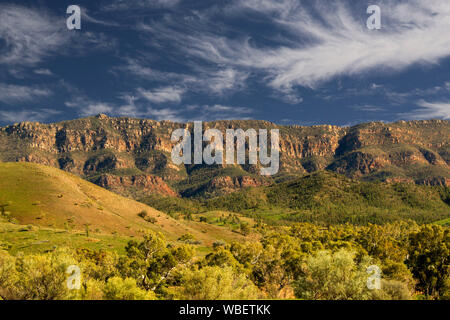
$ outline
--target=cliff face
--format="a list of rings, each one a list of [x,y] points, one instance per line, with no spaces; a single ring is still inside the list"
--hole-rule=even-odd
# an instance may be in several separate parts
[[[192,124],[125,118],[111,118],[104,115],[51,124],[43,124],[26,122],[0,128],[0,160],[34,162],[60,168],[84,177],[116,192],[130,196],[130,188],[134,190],[131,195],[135,197],[156,193],[176,195],[172,187],[200,183],[203,190],[223,189],[228,192],[244,187],[266,184],[273,180],[258,176],[257,166],[243,165],[231,175],[218,172],[208,175],[194,166],[174,165],[169,157],[173,146],[170,140],[171,134],[175,129],[182,128],[192,129]],[[244,121],[217,121],[204,123],[204,129],[217,128],[223,132],[228,128],[280,129],[280,167],[279,176],[297,175],[327,169],[356,178],[393,181],[397,179],[414,183],[448,185],[450,177],[450,122],[441,120],[388,123],[367,123],[348,128],[327,125],[307,127],[295,126],[278,126],[268,121]]]
[[[161,177],[150,175],[145,175],[119,176],[108,174],[103,174],[92,181],[102,187],[122,195],[134,198],[142,198],[150,194],[154,194],[154,193],[167,196],[178,196],[177,192],[167,185]]]

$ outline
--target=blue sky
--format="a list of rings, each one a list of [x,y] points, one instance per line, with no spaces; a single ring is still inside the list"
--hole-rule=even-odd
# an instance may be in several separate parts
[[[351,125],[362,122],[422,119],[450,119],[450,2],[438,0],[382,1],[228,0],[160,0],[60,1],[33,0],[16,2],[0,1],[0,126],[22,121],[54,122],[103,113],[110,115],[179,121],[229,119],[261,119],[283,124],[313,125],[318,124]],[[81,30],[68,30],[66,26],[66,8],[74,3],[82,9]],[[366,26],[368,5],[380,5],[382,24],[381,30],[369,30]]]

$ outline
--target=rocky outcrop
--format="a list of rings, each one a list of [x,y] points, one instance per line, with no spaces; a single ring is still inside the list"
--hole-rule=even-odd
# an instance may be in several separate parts
[[[418,184],[433,186],[443,186],[450,187],[450,180],[449,178],[437,177],[438,178],[433,178],[419,179],[415,181]]]
[[[147,189],[161,190],[163,194],[167,187],[182,183],[198,182],[198,177],[191,179],[194,172],[203,178],[201,173],[192,166],[176,165],[171,161],[170,153],[174,144],[170,141],[172,132],[180,127],[192,130],[192,123],[179,123],[128,118],[114,118],[100,115],[92,117],[50,124],[24,122],[0,128],[0,161],[25,161],[39,163],[60,168],[90,180],[94,179],[100,185],[111,182],[117,192],[125,194],[128,187],[142,190],[143,195]],[[446,184],[450,176],[450,121],[438,120],[388,123],[375,122],[349,127],[342,127],[325,125],[308,127],[296,126],[280,126],[266,121],[241,120],[237,121],[216,121],[204,123],[204,129],[214,128],[224,132],[228,128],[280,129],[280,175],[284,177],[299,175],[325,169],[331,170],[354,178],[375,177],[382,179],[404,178],[422,184]],[[243,187],[259,185],[257,181],[248,178],[259,173],[259,164],[238,166],[241,173],[232,178],[218,171],[213,176],[203,175],[210,181],[201,186],[211,189],[237,190]],[[155,187],[146,187],[139,177],[160,177],[159,181],[147,182]],[[109,181],[98,178],[110,174]]]
[[[267,181],[249,176],[229,177],[231,176],[223,176],[219,177],[214,177],[208,184],[207,189],[210,191],[219,190],[225,193],[229,193],[234,191],[238,189],[251,187],[266,186],[271,184]]]
[[[160,177],[150,175],[128,176],[117,176],[109,174],[103,174],[92,182],[111,191],[135,198],[142,198],[151,195],[156,194],[168,196],[178,196],[178,194]]]

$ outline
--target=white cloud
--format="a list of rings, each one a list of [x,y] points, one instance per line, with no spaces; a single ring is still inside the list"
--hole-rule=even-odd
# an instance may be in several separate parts
[[[386,109],[378,106],[366,104],[362,105],[356,105],[349,107],[352,109],[360,111],[369,112],[375,112],[386,111]]]
[[[52,70],[46,69],[37,69],[33,71],[35,72],[33,73],[40,75],[52,76],[54,74],[50,71]]]
[[[412,119],[439,119],[450,120],[450,102],[432,102],[432,103],[422,100],[417,103],[422,109],[418,109],[411,111],[413,112],[405,113],[400,115],[401,117],[409,120]]]
[[[143,59],[125,58],[125,65],[115,68],[116,70],[127,72],[145,79],[155,81],[180,81],[188,75],[177,74],[177,73],[162,72],[146,66],[144,61],[140,61]]]
[[[86,106],[81,108],[80,113],[83,116],[89,116],[94,115],[101,114],[105,113],[106,114],[110,113],[114,111],[113,107],[105,103],[91,103],[93,104],[89,104]]]
[[[254,110],[250,108],[246,107],[234,106],[229,106],[218,104],[213,105],[190,105],[185,108],[191,115],[188,120],[190,121],[195,120],[207,121],[220,120],[239,120],[252,119],[251,115]]]
[[[184,87],[190,91],[207,93],[220,96],[232,92],[244,89],[246,87],[246,83],[249,73],[244,71],[240,71],[235,68],[224,68],[214,69],[209,67],[199,66],[193,67],[194,75],[182,73],[165,72],[156,70],[147,66],[145,62],[139,59],[125,58],[126,64],[115,69],[126,72],[140,77],[147,80],[163,83],[169,83]]]
[[[245,82],[249,75],[248,73],[244,72],[231,68],[224,69],[220,69],[215,72],[211,72],[210,70],[204,70],[198,73],[195,79],[190,78],[183,81],[194,84],[194,90],[203,90],[208,91],[218,95],[223,95],[228,92],[239,90],[245,88]]]
[[[121,26],[117,23],[112,21],[108,21],[96,18],[95,18],[88,13],[89,12],[87,8],[83,7],[84,8],[81,8],[82,21],[86,21],[91,23],[98,24],[106,26],[108,26],[116,27]]]
[[[181,115],[180,114],[180,110],[175,109],[171,108],[167,108],[157,109],[149,107],[143,113],[143,115],[149,117],[158,121],[164,120],[168,120],[176,122],[184,122],[187,120]]]
[[[31,101],[37,98],[47,97],[53,94],[49,89],[30,86],[11,85],[11,84],[0,83],[0,101],[7,104],[11,104]]]
[[[63,16],[61,18],[50,16],[45,12],[14,5],[0,4],[0,37],[5,43],[0,50],[0,64],[15,65],[32,65],[37,63],[42,60],[45,56],[55,52],[70,41],[70,37],[64,31],[63,26],[65,26]]]
[[[86,96],[80,91],[76,88],[69,85],[66,88],[70,95],[72,93],[72,98],[64,103],[66,107],[76,109],[79,115],[85,117],[104,113],[105,114],[111,115],[115,114],[116,107],[114,105],[103,102],[95,101],[90,99]]]
[[[60,112],[56,110],[51,109],[47,109],[43,109],[31,110],[9,111],[0,111],[0,118],[2,122],[9,123],[14,123],[28,121],[35,122],[39,122],[44,121],[55,115],[60,114]]]
[[[104,9],[108,11],[125,10],[140,9],[147,8],[151,9],[156,8],[168,8],[176,6],[181,0],[114,0],[111,4],[107,5]]]
[[[268,20],[284,28],[292,38],[283,45],[275,47],[257,47],[247,38],[243,40],[231,39],[209,34],[185,35],[183,43],[187,53],[215,63],[265,72],[270,86],[278,90],[290,90],[294,85],[313,88],[322,83],[341,75],[352,75],[370,72],[397,71],[403,70],[414,64],[437,64],[443,58],[450,56],[450,2],[438,0],[419,1],[413,0],[407,2],[387,1],[382,3],[383,30],[371,31],[366,28],[365,20],[368,16],[364,12],[357,14],[351,10],[348,1],[338,1],[334,2],[316,1],[312,11],[295,1],[281,1],[256,0],[252,1],[240,1],[237,6],[244,10],[250,8],[266,15]]]
[[[184,92],[184,89],[168,86],[170,87],[166,87],[150,90],[146,90],[142,88],[138,88],[137,91],[142,97],[149,101],[154,103],[177,102],[177,103],[181,102],[181,99]]]

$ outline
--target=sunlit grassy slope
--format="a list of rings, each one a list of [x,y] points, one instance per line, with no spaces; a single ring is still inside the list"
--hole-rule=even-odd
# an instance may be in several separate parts
[[[62,170],[31,163],[0,163],[0,205],[8,204],[5,208],[6,214],[17,223],[36,225],[65,230],[76,230],[85,231],[87,224],[92,234],[135,236],[140,234],[142,230],[149,229],[162,232],[171,240],[176,240],[181,234],[190,233],[205,245],[209,245],[217,239],[226,240],[240,239],[240,235],[232,232],[228,229],[209,224],[191,221],[177,220],[149,206],[115,194]],[[149,217],[156,219],[154,223],[147,222],[137,215],[144,209]]]

